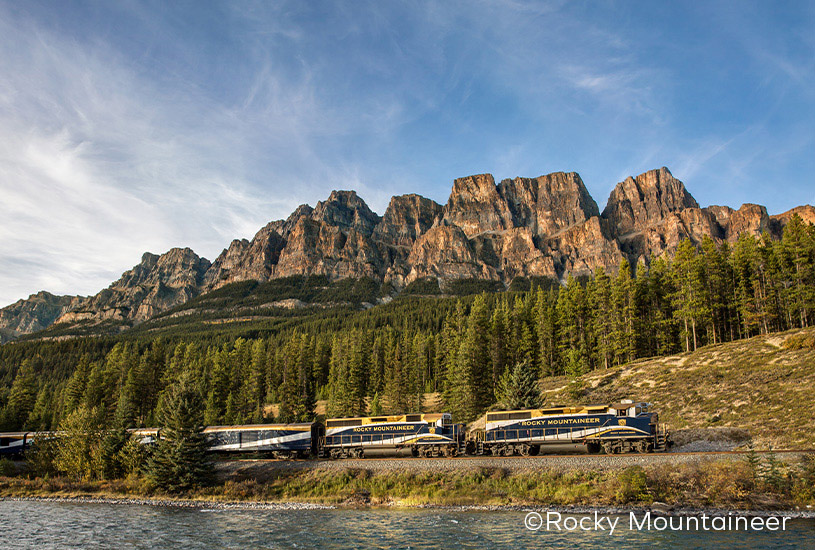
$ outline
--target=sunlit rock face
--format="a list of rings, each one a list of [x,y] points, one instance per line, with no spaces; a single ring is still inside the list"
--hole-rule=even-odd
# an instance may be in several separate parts
[[[130,324],[141,322],[197,296],[235,282],[268,280],[295,275],[323,275],[330,280],[365,277],[391,283],[397,291],[418,278],[435,277],[444,280],[477,278],[500,281],[508,285],[514,277],[545,277],[564,282],[569,275],[590,275],[599,267],[613,273],[624,259],[635,265],[646,265],[657,257],[671,256],[684,238],[699,244],[706,236],[718,243],[735,241],[741,233],[779,238],[793,214],[809,223],[815,223],[815,208],[807,204],[771,217],[761,205],[745,204],[737,210],[723,205],[701,208],[682,183],[665,167],[630,177],[614,186],[602,214],[577,172],[557,172],[533,178],[506,179],[497,184],[490,173],[457,178],[445,205],[414,194],[394,196],[381,218],[353,191],[334,191],[315,207],[300,205],[287,219],[268,222],[251,240],[236,239],[211,263],[187,248],[175,248],[162,255],[146,253],[141,262],[106,289],[88,298],[39,293],[0,310],[0,341],[44,329],[53,323],[98,323],[108,320]]]

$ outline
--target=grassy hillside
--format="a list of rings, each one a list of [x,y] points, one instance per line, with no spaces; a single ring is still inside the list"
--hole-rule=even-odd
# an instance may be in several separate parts
[[[541,384],[546,403],[605,403],[627,398],[652,403],[662,422],[667,422],[671,429],[726,427],[745,428],[749,431],[757,448],[815,448],[815,327],[758,337],[742,341],[704,347],[694,352],[659,358],[640,360],[620,367],[595,371],[573,380],[563,377],[545,379]]]

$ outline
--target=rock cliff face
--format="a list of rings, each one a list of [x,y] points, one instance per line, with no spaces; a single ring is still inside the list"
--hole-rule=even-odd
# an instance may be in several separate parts
[[[140,263],[130,270],[124,273],[120,279],[96,295],[83,300],[57,318],[56,323],[71,323],[81,321],[99,321],[108,320],[140,322],[177,305],[185,302],[199,293],[207,270],[211,266],[209,261],[199,257],[189,248],[175,248],[160,256],[149,253],[144,254]]]
[[[634,178],[630,177],[617,185],[610,195],[607,206],[603,212],[603,218],[607,220],[615,235],[620,236],[650,227],[667,218],[674,212],[692,208],[699,208],[698,204],[687,191],[682,182],[674,178],[668,169],[664,167],[658,170],[649,171]]]
[[[624,259],[645,264],[659,256],[672,254],[683,238],[699,242],[707,235],[717,242],[734,242],[742,232],[757,235],[767,231],[777,239],[794,213],[815,224],[815,208],[807,205],[770,217],[763,206],[747,204],[736,210],[726,206],[700,207],[682,183],[664,167],[622,181],[613,189],[602,215],[578,174],[559,172],[534,178],[507,179],[496,185],[492,175],[485,174],[456,179],[445,206],[417,195],[394,196],[381,218],[353,191],[336,191],[314,208],[302,204],[287,219],[270,222],[250,240],[234,240],[211,264],[188,249],[173,249],[160,256],[146,253],[139,264],[106,289],[91,298],[56,297],[43,292],[0,310],[0,339],[43,329],[53,322],[98,322],[109,318],[129,325],[149,318],[196,296],[234,282],[249,280],[263,281],[295,275],[323,275],[333,280],[350,277],[366,277],[391,283],[398,290],[418,278],[433,277],[444,279],[477,278],[509,282],[516,276],[538,276],[564,281],[568,275],[590,274],[600,266],[613,273]]]
[[[77,296],[57,296],[45,291],[41,291],[4,308],[0,309],[0,344],[11,340],[21,335],[39,331],[48,327],[61,315],[72,307],[76,307],[84,298]]]

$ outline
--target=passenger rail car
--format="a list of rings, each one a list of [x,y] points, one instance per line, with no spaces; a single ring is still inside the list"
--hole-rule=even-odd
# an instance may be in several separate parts
[[[323,432],[322,425],[316,422],[309,423],[272,424],[254,425],[222,426],[209,426],[203,431],[211,441],[210,451],[227,453],[240,452],[255,452],[270,453],[279,458],[304,458],[310,455],[317,456],[319,452],[318,445]]]
[[[355,457],[362,458],[367,450],[397,450],[410,447],[413,456],[433,457],[444,456],[451,457],[463,452],[465,443],[463,425],[453,423],[450,413],[436,413],[434,414],[413,414],[390,416],[346,418],[334,418],[326,420],[326,431],[322,449],[322,456],[337,458]]]
[[[669,440],[666,428],[659,425],[657,413],[648,412],[649,404],[625,401],[618,404],[493,412],[486,413],[485,430],[472,432],[468,447],[475,454],[489,454],[501,456],[519,455],[537,455],[543,446],[559,444],[583,444],[590,453],[604,453],[649,452],[666,450]]]
[[[12,456],[21,454],[31,443],[31,438],[32,434],[28,432],[11,432],[0,434],[0,456]]]
[[[278,458],[304,458],[308,456],[316,456],[320,453],[318,446],[324,430],[319,422],[305,423],[269,424],[220,426],[207,426],[203,431],[210,443],[210,452],[231,454],[254,452],[270,454]],[[154,444],[160,436],[160,430],[153,428],[132,429],[133,436],[140,438],[141,444]]]

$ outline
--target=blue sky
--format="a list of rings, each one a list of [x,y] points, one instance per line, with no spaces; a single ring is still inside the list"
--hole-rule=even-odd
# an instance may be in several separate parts
[[[775,214],[815,200],[815,5],[811,2],[421,2],[0,2],[0,307],[42,289],[61,294],[93,294],[140,260],[143,251],[161,253],[174,246],[188,246],[211,260],[235,237],[251,237],[265,222],[287,216],[300,202],[314,204],[335,189],[354,189],[381,215],[391,195],[415,192],[445,203],[454,178],[489,171],[498,179],[563,171],[578,171],[601,209],[618,180],[667,165],[702,205],[759,202]]]

